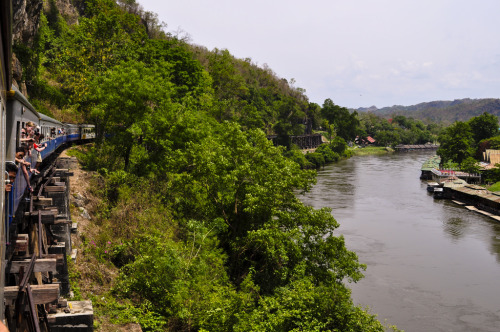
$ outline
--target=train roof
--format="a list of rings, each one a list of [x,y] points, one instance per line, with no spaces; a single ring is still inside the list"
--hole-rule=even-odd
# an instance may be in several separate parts
[[[13,85],[9,95],[9,98],[12,98],[17,100],[20,102],[32,112],[40,118],[40,115],[31,104],[24,95],[20,92],[18,88]]]
[[[44,121],[51,122],[60,126],[63,126],[63,123],[58,121],[44,114],[40,113],[39,114],[39,118]]]
[[[18,89],[17,87],[13,86],[12,85],[12,89],[13,93],[9,97],[13,98],[19,101],[39,118],[39,120],[47,121],[56,125],[63,126],[63,123],[44,114],[37,112],[30,102],[27,99]]]

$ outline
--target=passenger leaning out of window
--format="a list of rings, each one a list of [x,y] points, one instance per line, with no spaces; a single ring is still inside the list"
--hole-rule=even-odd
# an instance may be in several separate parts
[[[34,174],[38,175],[40,173],[38,169],[40,165],[42,162],[41,151],[45,150],[47,146],[47,143],[39,143],[44,139],[44,135],[39,132],[35,133],[35,142],[33,145],[34,148],[37,152],[37,161],[34,169],[33,170]]]

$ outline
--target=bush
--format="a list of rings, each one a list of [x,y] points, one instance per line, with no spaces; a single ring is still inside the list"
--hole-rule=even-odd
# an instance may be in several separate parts
[[[343,138],[337,136],[333,139],[332,140],[330,144],[330,149],[335,152],[339,154],[339,155],[343,155],[346,151],[349,151],[348,145],[347,144]]]
[[[315,152],[319,153],[323,156],[326,163],[334,162],[339,160],[340,158],[339,154],[335,152],[331,149],[330,145],[326,144],[322,144],[317,148]]]
[[[299,164],[302,169],[306,169],[316,167],[312,163],[307,160],[304,153],[299,149],[292,149],[284,153],[285,156],[298,164]]]
[[[322,154],[317,152],[312,152],[314,153],[307,153],[305,156],[305,157],[310,163],[314,164],[316,168],[318,168],[325,165],[325,159]]]

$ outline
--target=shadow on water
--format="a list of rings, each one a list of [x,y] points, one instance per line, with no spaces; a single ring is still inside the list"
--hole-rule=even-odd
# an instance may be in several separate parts
[[[426,192],[426,183],[419,180],[421,164],[432,154],[428,152],[355,157],[326,167],[318,172],[318,182],[309,193],[301,197],[304,203],[316,207],[330,207],[334,216],[340,224],[338,232],[344,235],[347,247],[357,253],[361,262],[368,265],[365,278],[356,284],[350,284],[354,301],[362,306],[370,306],[383,322],[384,318],[408,332],[417,331],[500,331],[500,298],[496,292],[500,278],[500,224],[476,213],[471,212],[446,200],[435,200]]]

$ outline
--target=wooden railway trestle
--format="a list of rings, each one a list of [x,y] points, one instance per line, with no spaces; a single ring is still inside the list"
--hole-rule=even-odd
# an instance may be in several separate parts
[[[93,319],[92,310],[76,311],[70,311],[71,307],[80,308],[89,306],[89,300],[82,304],[75,302],[69,302],[60,296],[67,296],[70,292],[67,258],[72,251],[71,242],[71,218],[69,206],[69,178],[72,174],[67,169],[57,168],[59,159],[42,170],[41,176],[35,178],[32,184],[37,190],[27,196],[20,218],[16,218],[11,234],[14,240],[7,250],[6,286],[4,290],[4,299],[6,306],[6,319],[10,331],[74,331],[77,325],[79,331],[93,331]]]

